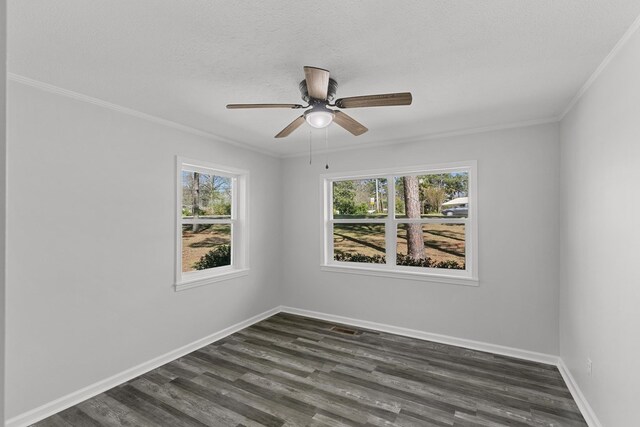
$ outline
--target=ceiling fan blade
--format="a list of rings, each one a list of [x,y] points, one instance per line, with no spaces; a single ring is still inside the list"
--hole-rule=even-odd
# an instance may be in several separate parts
[[[339,111],[335,111],[333,122],[334,122],[356,136],[358,136],[368,131],[368,129],[360,123],[345,113]]]
[[[326,70],[314,67],[306,66],[304,68],[306,84],[307,84],[307,90],[310,97],[319,100],[326,100],[327,98],[330,72]]]
[[[227,104],[226,107],[228,109],[243,109],[266,108],[284,108],[295,109],[304,108],[304,106],[297,104]]]
[[[365,107],[388,106],[410,105],[412,102],[412,95],[408,92],[401,93],[396,93],[373,95],[350,97],[336,100],[335,105],[340,108],[360,108]]]
[[[277,138],[281,138],[285,137],[289,135],[295,130],[302,125],[305,121],[304,115],[301,115],[292,122],[274,137]]]

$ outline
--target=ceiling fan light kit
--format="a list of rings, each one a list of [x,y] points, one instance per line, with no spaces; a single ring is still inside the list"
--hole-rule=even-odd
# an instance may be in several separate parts
[[[307,123],[314,128],[320,129],[329,126],[333,120],[335,115],[333,111],[329,109],[323,104],[319,103],[312,108],[304,113],[304,117]]]
[[[292,122],[274,137],[279,138],[286,137],[299,127],[306,121],[311,127],[320,129],[325,128],[334,122],[356,136],[366,133],[368,129],[363,125],[342,111],[334,110],[327,107],[336,107],[340,109],[407,105],[412,104],[412,95],[408,92],[350,97],[338,99],[332,104],[339,84],[331,78],[328,70],[315,67],[304,66],[305,79],[299,85],[302,99],[309,104],[305,106],[298,104],[227,104],[227,109],[275,108],[302,109],[310,108]]]

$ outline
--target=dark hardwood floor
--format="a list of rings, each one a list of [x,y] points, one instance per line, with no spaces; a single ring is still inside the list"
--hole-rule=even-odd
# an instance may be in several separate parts
[[[587,426],[556,367],[462,348],[373,331],[341,326],[317,320],[281,313],[37,423],[37,426],[399,426]]]

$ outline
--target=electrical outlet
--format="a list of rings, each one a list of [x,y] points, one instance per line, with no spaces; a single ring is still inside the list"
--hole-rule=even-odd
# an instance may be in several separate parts
[[[587,360],[587,372],[590,377],[592,374],[592,361],[589,357]]]

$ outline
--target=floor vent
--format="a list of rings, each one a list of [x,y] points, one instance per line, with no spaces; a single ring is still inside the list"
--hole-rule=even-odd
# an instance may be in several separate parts
[[[331,328],[331,330],[337,332],[350,335],[358,335],[359,333],[358,331],[344,327],[340,326],[335,326]]]

